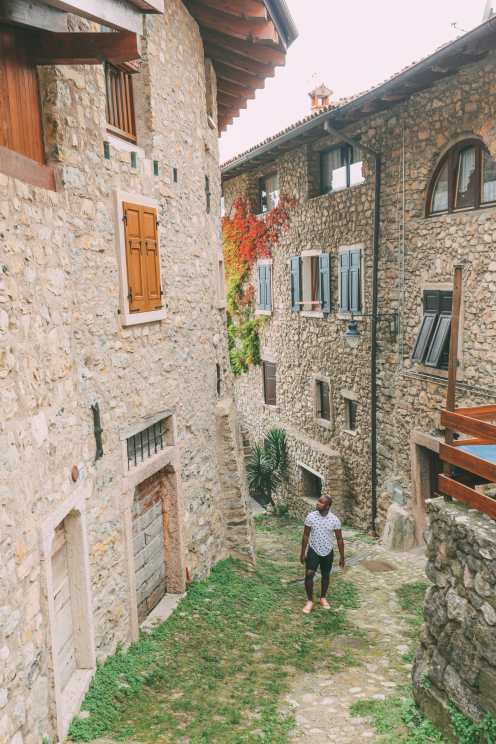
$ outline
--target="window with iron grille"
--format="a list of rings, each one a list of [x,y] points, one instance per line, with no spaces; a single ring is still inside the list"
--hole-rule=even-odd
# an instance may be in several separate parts
[[[316,389],[315,394],[316,412],[316,418],[326,421],[330,421],[331,416],[330,401],[330,387],[328,382],[323,380],[315,380]]]
[[[357,420],[358,406],[357,401],[351,399],[345,398],[345,426],[348,431],[357,431]]]
[[[138,433],[128,438],[127,443],[128,470],[135,467],[164,449],[166,431],[165,418]]]
[[[132,142],[137,142],[134,102],[132,74],[107,63],[105,67],[106,88],[107,96],[107,116],[108,130],[125,139]]]

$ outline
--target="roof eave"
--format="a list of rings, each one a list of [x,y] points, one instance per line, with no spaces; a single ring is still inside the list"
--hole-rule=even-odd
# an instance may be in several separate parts
[[[264,0],[264,3],[273,21],[280,36],[284,41],[284,45],[286,49],[295,41],[298,36],[298,32],[295,24],[285,0]]]

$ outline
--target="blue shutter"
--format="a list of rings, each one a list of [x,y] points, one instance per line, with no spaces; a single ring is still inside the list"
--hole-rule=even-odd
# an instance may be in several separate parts
[[[263,309],[263,287],[262,266],[258,264],[257,267],[257,309]]]
[[[350,308],[349,285],[350,285],[349,278],[349,270],[350,256],[349,252],[344,252],[340,254],[340,312],[348,312]]]
[[[330,274],[330,258],[329,254],[325,253],[319,256],[320,286],[320,291],[321,309],[323,313],[329,313],[331,309]]]
[[[300,302],[301,300],[300,271],[300,257],[292,257],[290,262],[291,264],[291,303],[293,312],[300,312],[301,308]]]
[[[265,268],[266,268],[265,278],[266,282],[266,310],[272,310],[272,265],[267,264]]]
[[[350,305],[349,310],[353,313],[359,313],[361,310],[361,250],[352,250],[349,255],[350,257],[349,264],[350,262]]]

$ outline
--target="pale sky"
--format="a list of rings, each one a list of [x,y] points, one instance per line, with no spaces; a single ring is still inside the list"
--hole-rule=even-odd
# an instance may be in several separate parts
[[[285,68],[277,68],[275,77],[267,80],[265,89],[257,91],[256,97],[225,132],[220,141],[221,163],[282,129],[310,112],[310,100],[307,94],[314,86],[323,82],[334,91],[335,98],[352,95],[380,82],[481,22],[487,0],[346,0],[286,0],[299,32],[299,37],[289,49]]]

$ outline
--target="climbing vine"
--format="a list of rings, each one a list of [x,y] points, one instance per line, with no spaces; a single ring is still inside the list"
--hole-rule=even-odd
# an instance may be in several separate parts
[[[289,226],[290,209],[294,206],[294,201],[282,196],[278,205],[261,219],[251,212],[248,202],[241,198],[236,200],[230,216],[224,217],[222,225],[222,237],[227,290],[227,319],[228,343],[230,362],[233,373],[237,375],[247,372],[250,366],[260,364],[260,328],[265,319],[255,316],[255,289],[250,280],[252,268],[257,260],[271,257],[271,252]]]

